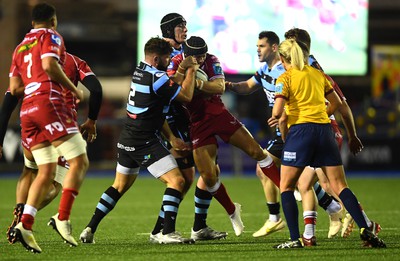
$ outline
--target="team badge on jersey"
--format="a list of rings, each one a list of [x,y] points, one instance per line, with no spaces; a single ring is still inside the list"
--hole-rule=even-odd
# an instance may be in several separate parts
[[[59,45],[63,44],[62,43],[62,42],[61,38],[57,35],[56,34],[52,34],[51,37],[51,41],[56,44]]]
[[[282,93],[283,85],[283,83],[278,83],[277,85],[276,83],[275,89],[275,93]]]
[[[221,67],[220,63],[215,63],[211,66],[213,66],[213,68],[215,75],[223,75],[222,67]]]

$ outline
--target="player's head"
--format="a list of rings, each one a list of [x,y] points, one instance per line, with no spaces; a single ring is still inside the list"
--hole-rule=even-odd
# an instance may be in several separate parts
[[[184,42],[183,47],[184,52],[185,56],[194,56],[199,64],[201,65],[204,61],[206,58],[206,56],[208,49],[206,42],[201,37],[195,36],[193,36]]]
[[[182,44],[185,40],[187,36],[186,20],[185,20],[183,16],[177,13],[169,13],[163,17],[160,23],[160,27],[162,32],[162,36],[165,38],[173,39],[176,43]]]
[[[285,33],[285,39],[293,39],[299,42],[301,42],[305,44],[308,49],[308,53],[310,52],[311,46],[311,38],[309,34],[306,30],[298,28],[292,28]]]
[[[158,69],[164,71],[166,71],[168,66],[170,62],[170,55],[172,51],[172,48],[170,44],[165,40],[161,38],[157,37],[154,37],[149,39],[145,45],[144,49],[146,62],[147,62]]]
[[[300,70],[302,70],[306,62],[307,58],[298,43],[295,39],[285,39],[279,46],[279,52],[282,62],[284,62],[284,66],[287,71],[287,65],[291,64],[290,65],[291,67]]]
[[[37,25],[45,25],[50,27],[51,28],[56,29],[57,25],[57,22],[56,11],[55,7],[49,4],[45,3],[41,3],[36,5],[35,5],[32,10],[32,24],[34,28],[36,24]]]
[[[257,51],[258,57],[260,62],[272,62],[275,57],[277,57],[278,53],[278,49],[279,43],[280,41],[278,36],[275,32],[269,31],[263,31],[259,33],[259,38],[257,44]]]

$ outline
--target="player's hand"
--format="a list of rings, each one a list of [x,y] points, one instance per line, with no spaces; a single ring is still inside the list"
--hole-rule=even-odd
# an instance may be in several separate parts
[[[231,90],[233,86],[233,83],[229,81],[225,81],[225,88],[229,90]]]
[[[187,56],[179,65],[182,69],[186,70],[187,68],[197,64],[197,61],[194,56]]]
[[[80,130],[83,136],[87,135],[87,139],[86,137],[87,142],[92,143],[97,137],[96,121],[89,119],[87,119],[86,122],[81,125],[80,126]]]
[[[83,101],[84,99],[84,95],[82,90],[77,89],[75,93],[76,99],[77,97],[76,104],[77,104]]]
[[[352,137],[353,138],[349,137],[348,140],[348,144],[350,152],[354,155],[359,154],[357,153],[361,152],[364,147],[362,143],[358,137],[356,136]]]
[[[270,117],[267,121],[267,122],[270,127],[274,127],[277,126],[279,121],[274,117]]]
[[[176,138],[171,139],[170,142],[171,145],[174,150],[179,151],[188,151],[192,150],[191,144],[184,142],[182,139],[178,138],[174,137]]]

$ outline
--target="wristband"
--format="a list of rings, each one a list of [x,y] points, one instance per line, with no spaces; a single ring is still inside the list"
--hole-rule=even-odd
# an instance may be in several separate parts
[[[184,76],[186,74],[179,72],[179,68],[176,72],[178,74],[182,76]]]

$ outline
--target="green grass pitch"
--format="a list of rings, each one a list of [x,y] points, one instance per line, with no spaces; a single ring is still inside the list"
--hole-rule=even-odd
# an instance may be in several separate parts
[[[382,225],[380,236],[387,244],[388,249],[368,249],[361,247],[361,241],[356,230],[348,239],[339,238],[327,239],[329,217],[322,209],[318,209],[317,232],[317,247],[302,249],[276,250],[271,247],[290,238],[287,229],[263,238],[253,238],[252,233],[261,227],[267,218],[267,211],[261,186],[257,178],[243,178],[221,177],[233,201],[242,204],[242,218],[245,225],[245,233],[239,237],[235,236],[228,217],[223,208],[214,199],[209,211],[208,225],[215,229],[227,231],[229,234],[226,240],[198,242],[192,245],[158,245],[149,243],[149,233],[152,229],[160,208],[162,196],[165,186],[154,178],[139,177],[135,184],[121,199],[114,210],[104,219],[95,235],[96,244],[82,244],[73,248],[64,244],[59,235],[46,225],[49,218],[57,212],[59,197],[44,209],[38,212],[34,226],[34,235],[43,252],[39,254],[33,254],[26,251],[20,243],[12,245],[8,244],[5,232],[12,219],[12,210],[15,204],[15,191],[16,179],[0,179],[0,222],[1,226],[0,243],[0,260],[158,260],[318,260],[400,260],[400,208],[398,199],[400,186],[400,178],[352,178],[348,180],[351,188],[361,202],[369,217]],[[113,176],[97,178],[87,178],[84,183],[74,205],[71,217],[74,235],[77,240],[80,233],[87,224],[103,191],[113,183]],[[193,186],[179,208],[177,228],[184,236],[189,237],[194,215]],[[300,218],[300,228],[303,229],[302,214]]]

